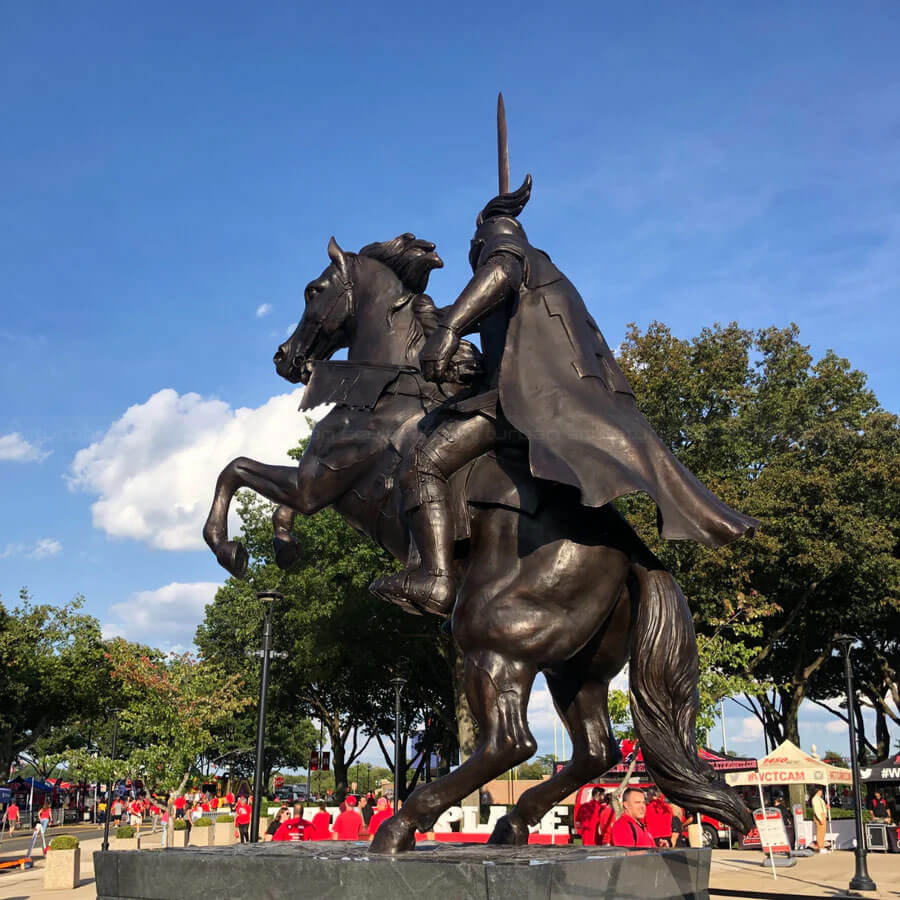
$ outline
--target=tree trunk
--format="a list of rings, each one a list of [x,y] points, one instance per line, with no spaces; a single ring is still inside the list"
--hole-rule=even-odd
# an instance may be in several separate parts
[[[805,684],[799,684],[790,689],[780,690],[781,704],[781,722],[784,739],[792,741],[795,745],[800,746],[799,725],[799,709],[805,693]],[[789,789],[790,805],[798,804],[805,805],[806,799],[804,786],[800,784],[790,784]]]
[[[332,763],[335,783],[335,798],[338,803],[342,802],[346,796],[348,783],[348,767],[346,763],[346,753],[343,736],[340,728],[340,724],[338,720],[333,728],[331,724],[327,725],[330,739]]]
[[[857,755],[859,764],[864,765],[868,760],[868,750],[862,705],[859,701],[858,695],[854,702],[857,737]]]

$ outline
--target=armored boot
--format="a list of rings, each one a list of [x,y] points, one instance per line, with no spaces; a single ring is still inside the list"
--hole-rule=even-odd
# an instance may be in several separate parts
[[[410,529],[421,559],[420,566],[407,568],[397,574],[375,581],[370,588],[380,598],[403,607],[411,606],[416,610],[448,617],[456,600],[457,584],[452,568],[455,535],[448,500],[449,491],[446,480],[418,472],[417,489],[421,489],[427,477],[427,488],[423,502],[408,512]]]

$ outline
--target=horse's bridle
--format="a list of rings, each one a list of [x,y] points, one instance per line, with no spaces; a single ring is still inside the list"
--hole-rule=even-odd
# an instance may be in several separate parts
[[[306,362],[308,353],[315,345],[324,326],[336,308],[342,301],[346,302],[346,316],[352,318],[355,314],[355,301],[352,282],[343,276],[339,269],[333,267],[341,285],[341,290],[335,296],[325,313],[313,321],[315,328],[310,338],[306,342],[306,346],[301,353],[295,352],[293,356],[292,363],[295,367],[300,368],[297,364],[298,357],[302,356],[303,361]]]

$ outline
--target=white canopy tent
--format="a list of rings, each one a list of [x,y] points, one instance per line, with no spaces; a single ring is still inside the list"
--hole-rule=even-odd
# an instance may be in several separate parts
[[[795,784],[820,784],[824,786],[827,798],[829,785],[834,784],[852,785],[852,772],[848,769],[833,766],[805,752],[790,741],[786,740],[766,756],[758,760],[758,771],[726,773],[725,778],[727,783],[733,786],[746,785],[758,785],[761,808],[765,807],[762,791],[763,786],[771,787]],[[831,833],[830,804],[828,810],[828,829]]]

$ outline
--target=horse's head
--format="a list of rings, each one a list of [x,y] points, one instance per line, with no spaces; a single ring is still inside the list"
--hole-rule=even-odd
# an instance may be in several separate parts
[[[385,242],[366,245],[357,254],[343,251],[332,236],[327,250],[332,264],[305,288],[305,311],[293,334],[277,350],[274,360],[278,374],[290,381],[308,383],[314,361],[329,359],[339,348],[350,347],[350,359],[356,352],[361,359],[370,362],[417,364],[418,350],[428,331],[437,325],[438,314],[432,301],[424,294],[430,271],[443,265],[433,243],[415,238],[413,234],[407,233]]]
[[[292,334],[276,351],[274,361],[278,374],[292,383],[307,383],[312,373],[312,363],[317,360],[327,360],[338,350],[348,345],[355,308],[351,270],[354,254],[345,254],[332,236],[328,246],[328,254],[332,262],[319,277],[310,282],[305,289],[305,308],[303,316]]]

